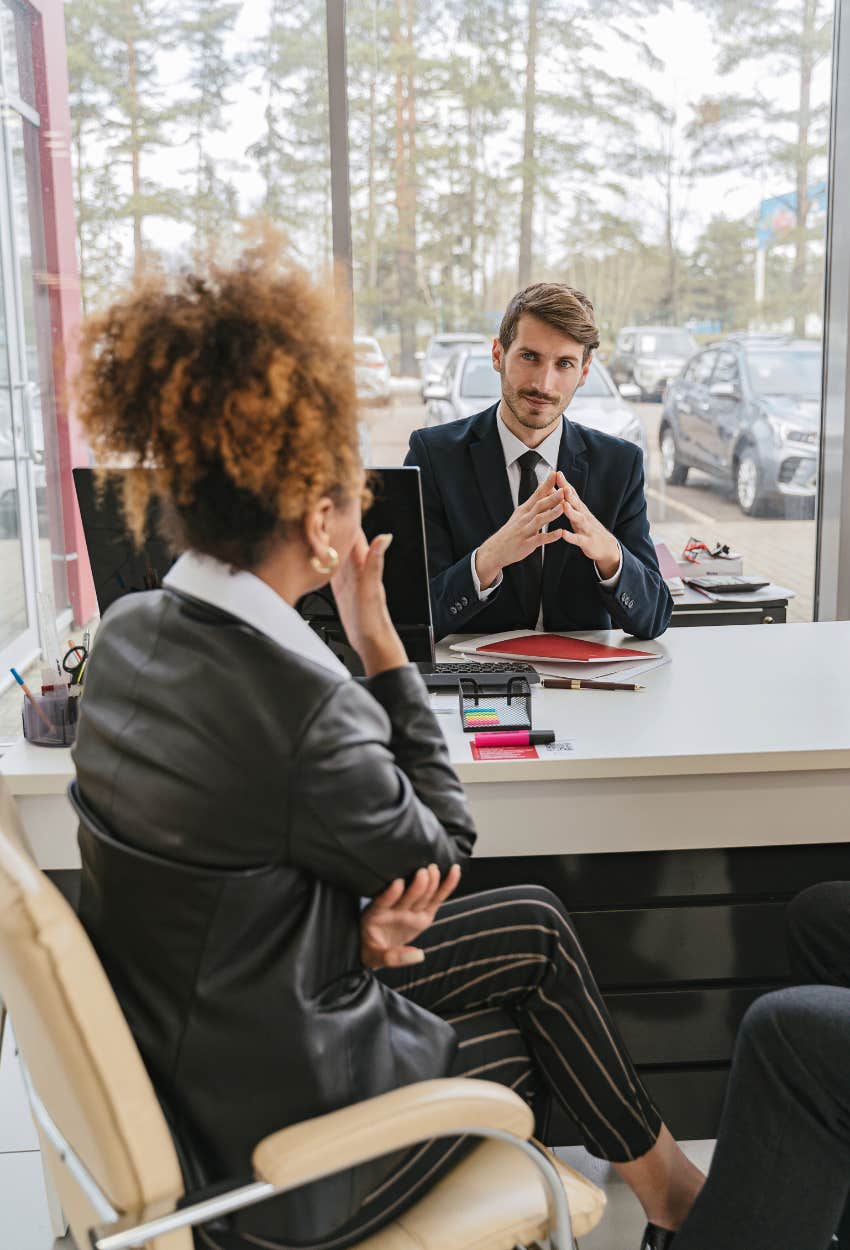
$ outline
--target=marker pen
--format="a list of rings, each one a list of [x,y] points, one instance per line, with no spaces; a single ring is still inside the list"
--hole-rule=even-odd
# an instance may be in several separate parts
[[[552,744],[555,740],[555,731],[545,730],[529,731],[524,729],[515,731],[478,733],[474,735],[473,742],[476,747],[516,747]]]

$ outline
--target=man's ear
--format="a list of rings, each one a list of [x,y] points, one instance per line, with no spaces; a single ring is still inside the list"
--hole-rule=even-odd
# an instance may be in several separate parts
[[[587,378],[592,361],[592,353],[588,357],[586,362],[583,364],[580,379],[578,386],[583,386]]]
[[[504,349],[498,337],[493,340],[492,349],[492,363],[495,370],[501,373],[501,366],[504,355]]]

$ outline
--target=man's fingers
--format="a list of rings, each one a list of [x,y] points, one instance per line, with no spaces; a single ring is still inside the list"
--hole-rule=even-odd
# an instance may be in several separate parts
[[[557,529],[535,535],[532,540],[533,544],[531,549],[534,550],[542,546],[558,541],[561,536],[567,532],[558,527]]]
[[[561,529],[558,533],[565,541],[572,545],[582,546],[583,543],[588,541],[588,535],[581,533],[575,533],[566,529]]]

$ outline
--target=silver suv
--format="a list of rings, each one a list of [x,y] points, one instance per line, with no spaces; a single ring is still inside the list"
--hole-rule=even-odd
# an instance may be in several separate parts
[[[638,387],[643,400],[662,399],[668,382],[677,376],[688,359],[697,348],[696,342],[686,329],[676,326],[626,326],[620,331],[609,367],[612,377],[618,386],[629,384]]]

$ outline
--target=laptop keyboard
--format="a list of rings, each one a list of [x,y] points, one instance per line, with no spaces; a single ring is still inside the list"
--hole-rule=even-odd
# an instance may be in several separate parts
[[[511,676],[524,676],[531,685],[538,684],[540,680],[537,670],[527,662],[500,661],[479,663],[471,662],[436,663],[432,665],[424,664],[420,666],[424,682],[429,691],[452,690],[456,688],[459,677],[472,676],[482,685],[503,685]]]

